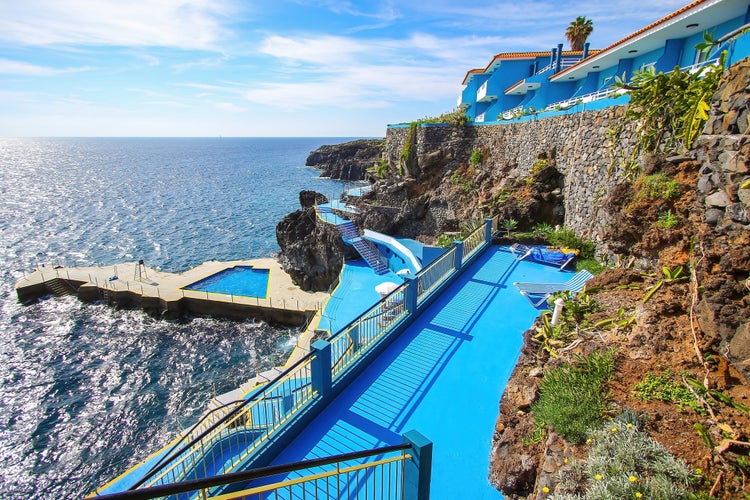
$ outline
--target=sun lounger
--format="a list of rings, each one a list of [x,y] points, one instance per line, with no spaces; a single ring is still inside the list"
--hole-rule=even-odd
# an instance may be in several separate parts
[[[557,266],[562,270],[572,262],[577,257],[577,251],[566,249],[538,246],[528,246],[517,243],[510,246],[510,250],[516,260],[523,260],[527,258],[536,262]]]
[[[521,282],[514,282],[514,285],[519,289],[520,293],[528,299],[535,308],[543,303],[556,292],[567,290],[576,293],[583,289],[586,282],[593,277],[593,274],[586,270],[582,270],[577,273],[568,281],[561,283],[543,283]]]

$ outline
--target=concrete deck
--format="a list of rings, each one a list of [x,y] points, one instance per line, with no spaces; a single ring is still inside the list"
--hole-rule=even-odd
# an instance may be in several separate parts
[[[223,262],[210,261],[179,274],[160,271],[141,265],[137,262],[130,262],[109,266],[72,268],[62,267],[41,267],[17,282],[16,291],[20,300],[26,302],[53,293],[60,295],[75,294],[84,301],[102,300],[123,306],[139,306],[148,312],[167,317],[175,317],[186,314],[202,314],[233,318],[257,317],[269,321],[294,326],[304,326],[329,297],[328,293],[319,292],[313,293],[304,291],[295,285],[276,260],[271,258]],[[264,299],[183,289],[184,287],[234,266],[251,266],[270,270],[268,296]]]

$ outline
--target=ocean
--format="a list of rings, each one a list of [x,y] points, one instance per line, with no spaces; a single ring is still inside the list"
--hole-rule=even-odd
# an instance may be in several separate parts
[[[4,498],[79,498],[134,465],[196,421],[212,396],[234,389],[245,380],[285,359],[295,342],[298,331],[255,321],[233,321],[203,317],[168,321],[150,317],[138,310],[118,310],[102,304],[85,304],[72,297],[47,297],[28,305],[19,304],[14,289],[16,281],[40,265],[92,266],[143,259],[149,267],[178,273],[208,260],[230,260],[272,256],[278,250],[274,228],[284,215],[299,208],[298,192],[307,188],[335,197],[346,187],[342,182],[319,178],[318,172],[304,166],[307,154],[319,146],[352,140],[348,138],[0,138],[0,420],[0,495]]]

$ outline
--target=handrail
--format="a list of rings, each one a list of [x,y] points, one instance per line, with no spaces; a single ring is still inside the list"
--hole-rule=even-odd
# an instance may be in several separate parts
[[[484,242],[485,244],[485,234],[486,226],[483,223],[476,228],[463,240],[464,244],[462,259],[462,263],[465,263]]]
[[[187,432],[172,448],[169,452],[162,457],[141,479],[132,485],[129,489],[134,490],[150,479],[158,473],[170,462],[176,459],[186,451],[193,447],[214,430],[220,426],[233,418],[246,406],[260,398],[264,394],[265,389],[252,395],[235,408],[195,437],[177,452],[173,453],[174,448],[187,437],[191,434]],[[275,377],[273,380],[266,384],[265,388],[271,387],[276,382],[287,376],[313,356],[313,353],[309,353],[298,361]],[[191,431],[199,427],[206,419],[206,417],[212,412],[208,412],[192,427]]]
[[[311,361],[316,360],[317,352],[313,350],[281,372],[246,399],[227,403],[208,412],[173,444],[146,473],[126,490],[131,493],[147,489],[141,487],[149,481],[153,480],[149,490],[156,487],[155,483],[171,475],[172,483],[187,484],[201,479],[185,479],[200,460],[205,460],[208,452],[203,452],[203,446],[214,447],[233,435],[223,435],[224,430],[246,426],[249,421],[259,423],[247,430],[262,432],[261,436],[252,436],[245,445],[247,449],[236,464],[233,457],[231,463],[222,476],[236,474],[230,470],[242,461],[291,417],[307,406],[312,399],[317,394],[312,383]],[[418,273],[414,279],[409,280],[328,339],[333,352],[336,343],[346,340],[346,348],[331,358],[331,375],[334,380],[358,357],[375,345],[381,337],[415,311],[409,309],[406,303],[408,287],[416,286],[416,310],[458,267],[456,260],[457,250],[455,246]],[[283,399],[276,391],[291,391],[294,401],[291,408],[275,408],[276,400]],[[231,405],[236,406],[195,436],[191,436],[196,430],[200,429],[215,412]],[[469,254],[482,245],[473,241],[485,226],[480,226],[469,238]],[[256,410],[263,411],[259,404],[271,401],[271,421],[268,414],[254,414]],[[306,374],[295,380],[284,380],[295,373],[303,366]],[[198,457],[191,452],[199,449],[202,454]],[[350,336],[356,327],[357,338]]]
[[[171,484],[155,486],[138,490],[127,490],[122,492],[100,495],[94,497],[105,500],[143,500],[189,492],[195,490],[260,479],[266,477],[293,472],[298,470],[307,469],[381,455],[410,449],[412,444],[406,443],[401,444],[325,457],[279,465],[273,465],[245,471],[234,472],[195,480],[190,480]]]
[[[417,301],[418,307],[446,277],[452,273],[456,268],[456,246],[434,261],[417,276],[418,289],[417,294]]]

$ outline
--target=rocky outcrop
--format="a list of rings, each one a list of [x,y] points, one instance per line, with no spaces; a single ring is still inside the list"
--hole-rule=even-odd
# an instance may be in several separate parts
[[[457,231],[468,221],[494,216],[518,221],[518,230],[529,230],[535,223],[562,224],[596,243],[600,255],[611,254],[605,234],[612,221],[603,202],[620,181],[622,173],[621,158],[613,158],[613,145],[617,145],[622,156],[630,159],[634,143],[635,125],[622,126],[616,138],[611,132],[620,123],[625,111],[624,105],[605,109],[518,123],[464,127],[425,124],[415,127],[394,127],[387,130],[385,153],[388,167],[386,187],[372,195],[369,205],[382,212],[386,208],[396,212],[402,209],[404,200],[419,201],[421,219],[411,221],[404,217],[394,219],[395,227],[404,234],[426,240],[442,233]],[[389,199],[384,192],[393,190],[400,185],[403,192],[402,198]]]
[[[303,208],[284,217],[276,226],[276,238],[281,249],[278,259],[283,268],[291,277],[294,283],[305,291],[324,291],[329,289],[340,273],[344,259],[357,257],[352,248],[343,243],[341,236],[335,227],[322,221],[317,217],[314,204],[327,201],[324,196],[314,192],[304,191],[300,193],[300,202]]]
[[[367,170],[378,164],[382,157],[384,140],[379,139],[371,140],[358,140],[336,145],[325,145],[310,153],[305,165],[321,170],[321,177],[349,181],[359,181],[367,179]]]

